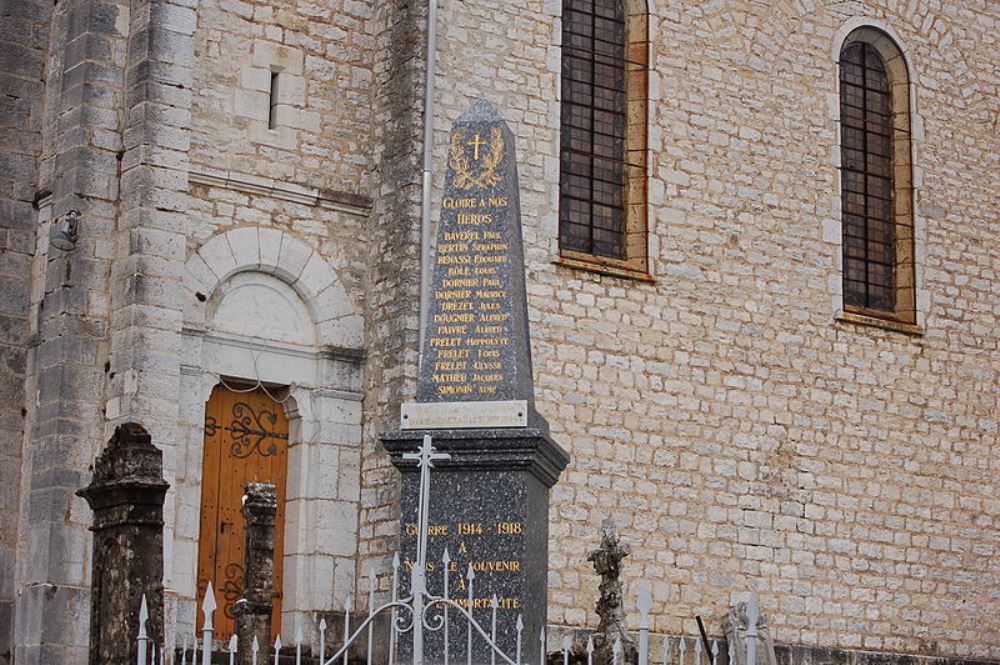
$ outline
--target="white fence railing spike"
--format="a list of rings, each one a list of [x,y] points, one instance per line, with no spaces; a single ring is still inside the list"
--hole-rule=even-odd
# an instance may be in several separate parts
[[[586,646],[587,658],[588,665],[593,665],[593,656],[594,650],[593,635],[588,636],[588,641]]]
[[[141,598],[138,620],[139,627],[138,634],[137,665],[146,665],[147,661],[148,637],[146,627],[149,615],[147,601],[144,593]]]
[[[344,652],[343,657],[343,665],[348,665],[348,658],[349,650],[347,649],[350,632],[350,618],[352,607],[352,594],[348,592],[344,606],[344,629],[343,646],[342,648]]]
[[[321,618],[319,624],[319,644],[320,664],[324,665],[326,661],[325,662],[326,653],[325,638],[327,627],[327,623],[325,618]]]
[[[750,597],[747,610],[747,618],[748,622],[746,636],[746,648],[745,665],[756,665],[756,648],[757,628],[759,620],[759,603],[756,591],[751,591]]]
[[[678,647],[679,655],[679,665],[685,665],[686,647],[686,641],[683,635],[678,638],[679,643]]]
[[[546,661],[546,637],[544,625],[540,630],[540,648],[539,665],[545,665]]]
[[[450,619],[448,606],[444,604],[443,611],[443,635],[444,657],[444,665],[450,665],[450,628],[449,623]],[[451,598],[451,592],[449,583],[450,565],[451,561],[447,547],[445,545],[441,559],[443,566],[443,585],[442,598]]]
[[[279,657],[282,646],[281,638],[279,633],[275,640],[274,647],[274,655],[273,665],[279,665]]]
[[[490,604],[491,610],[491,642],[495,645],[497,637],[497,615],[499,604],[497,595],[493,593]],[[496,665],[496,650],[491,648],[491,665]]]
[[[257,636],[255,635],[251,646],[252,664],[254,665],[258,665],[258,655],[260,648]]]
[[[563,640],[563,665],[569,665],[569,657],[572,644],[571,638],[567,635],[564,635]]]
[[[695,639],[694,658],[695,665],[702,665],[702,641],[699,639]]]
[[[202,608],[204,616],[203,631],[208,630],[213,630],[213,614],[217,607],[214,588],[210,580],[207,585],[204,599],[202,604]]]
[[[370,618],[374,615],[375,609],[375,594],[377,583],[374,568],[370,568],[368,575],[369,586],[368,607],[368,617]],[[369,621],[367,645],[367,665],[372,665],[373,650],[374,646],[373,641],[373,637],[374,621]]]
[[[210,579],[207,585],[205,596],[202,606],[204,617],[204,622],[202,630],[202,665],[211,665],[211,653],[213,646],[213,615],[217,607],[214,588]]]
[[[229,656],[229,665],[235,665],[235,660],[237,652],[238,646],[238,639],[235,634],[231,636],[228,644]]]
[[[398,598],[398,585],[400,561],[399,552],[393,554],[392,564],[391,599],[392,607],[390,614],[389,658],[388,659],[388,665],[394,665],[395,659],[396,644],[398,637],[398,628],[397,624],[398,612],[396,605]]]
[[[516,662],[521,665],[522,659],[522,643],[524,627],[523,617],[519,613],[516,624]]]
[[[147,600],[145,593],[141,597],[139,616],[139,638],[142,639],[147,637],[146,626],[149,616]]]
[[[468,566],[466,577],[467,581],[467,606],[470,617],[473,617],[474,609],[474,584],[475,574],[471,562]],[[467,628],[467,665],[472,665],[473,628],[470,622]]]

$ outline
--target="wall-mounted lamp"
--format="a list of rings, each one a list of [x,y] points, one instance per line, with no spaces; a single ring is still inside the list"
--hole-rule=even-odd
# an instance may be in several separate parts
[[[55,227],[50,239],[50,244],[59,249],[65,251],[70,251],[75,248],[78,237],[80,214],[78,210],[71,210],[63,216]]]

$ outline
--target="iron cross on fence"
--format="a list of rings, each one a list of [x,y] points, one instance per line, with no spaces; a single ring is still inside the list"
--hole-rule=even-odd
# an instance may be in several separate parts
[[[418,528],[419,538],[416,563],[413,569],[415,573],[420,570],[420,584],[419,589],[422,593],[425,589],[424,583],[427,551],[427,525],[429,517],[430,470],[436,460],[450,459],[451,455],[444,453],[437,453],[432,444],[432,436],[424,435],[422,444],[416,453],[407,453],[403,455],[404,459],[417,460],[420,471],[420,480],[418,504]],[[414,586],[412,590],[415,594],[418,588]],[[414,575],[414,583],[417,582],[417,575]]]
[[[405,453],[403,459],[417,460],[420,471],[420,484],[418,504],[418,530],[419,536],[416,562],[411,573],[411,591],[414,603],[414,616],[422,618],[426,585],[426,571],[429,501],[429,492],[430,470],[435,460],[451,459],[449,454],[435,452],[430,435],[424,435],[422,444],[417,453]],[[415,656],[423,653],[423,634],[418,620],[414,630],[413,647]]]

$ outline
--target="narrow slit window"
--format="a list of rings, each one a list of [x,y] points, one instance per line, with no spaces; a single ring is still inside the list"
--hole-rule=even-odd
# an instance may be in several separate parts
[[[278,94],[279,76],[279,72],[272,70],[270,77],[269,100],[268,129],[274,129],[277,125]]]

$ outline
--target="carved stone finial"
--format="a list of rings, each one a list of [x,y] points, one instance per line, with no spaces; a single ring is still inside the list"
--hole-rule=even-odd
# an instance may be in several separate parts
[[[600,595],[595,609],[600,619],[598,629],[594,636],[594,662],[600,665],[613,662],[613,646],[616,640],[620,639],[625,663],[636,662],[637,652],[633,639],[629,636],[625,622],[625,615],[623,597],[623,585],[621,579],[622,561],[632,553],[630,545],[622,542],[616,531],[614,522],[610,517],[602,521],[602,538],[600,547],[589,554],[588,560],[594,564],[595,571],[601,576]]]

